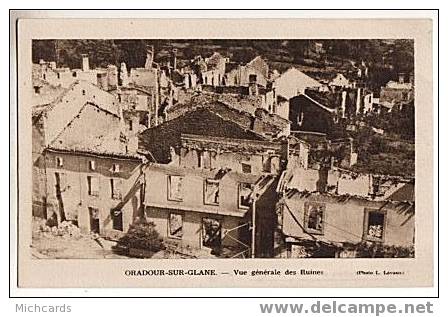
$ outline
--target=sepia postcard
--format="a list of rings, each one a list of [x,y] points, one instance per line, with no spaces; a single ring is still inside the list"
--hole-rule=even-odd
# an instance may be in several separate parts
[[[17,20],[17,104],[11,108],[17,119],[16,159],[17,193],[11,219],[15,221],[13,238],[17,259],[17,288],[201,287],[274,287],[291,288],[314,287],[432,287],[434,283],[434,254],[438,243],[434,241],[433,166],[433,65],[432,21],[428,19],[133,19],[22,19]]]

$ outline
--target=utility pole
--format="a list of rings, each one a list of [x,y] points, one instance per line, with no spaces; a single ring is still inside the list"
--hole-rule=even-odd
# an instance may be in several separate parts
[[[255,254],[256,236],[256,229],[255,225],[256,219],[256,195],[254,191],[253,190],[253,195],[251,207],[252,217],[252,230],[251,249],[251,258],[255,258]]]

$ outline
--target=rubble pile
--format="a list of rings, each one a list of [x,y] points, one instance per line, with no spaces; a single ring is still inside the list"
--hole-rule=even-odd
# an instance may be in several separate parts
[[[38,235],[49,236],[59,236],[65,238],[75,238],[77,239],[81,237],[81,233],[79,228],[74,224],[72,222],[66,221],[61,222],[58,226],[48,226],[45,220],[36,220],[33,224],[33,232]]]

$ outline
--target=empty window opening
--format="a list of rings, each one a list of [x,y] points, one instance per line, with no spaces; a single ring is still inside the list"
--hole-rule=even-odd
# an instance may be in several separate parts
[[[113,177],[110,181],[111,187],[111,198],[114,199],[121,199],[122,197],[121,186],[122,188],[122,180],[120,179],[113,179]]]
[[[99,196],[99,180],[97,177],[91,176],[89,176],[87,177],[88,181],[88,191],[89,195],[94,196]]]
[[[118,164],[113,164],[112,167],[112,171],[115,173],[119,173],[120,171],[120,165]]]
[[[169,214],[168,225],[168,233],[170,237],[175,238],[181,239],[183,235],[183,219],[182,214],[176,213],[171,213]]]
[[[241,166],[243,174],[244,173],[248,173],[249,175],[252,171],[251,165],[246,163],[242,163]]]
[[[98,208],[93,207],[89,207],[90,228],[90,231],[96,233],[100,233],[100,213]]]
[[[248,183],[240,183],[239,186],[238,192],[239,198],[238,200],[239,208],[245,209],[250,207],[251,203],[250,198],[252,191],[252,184]]]
[[[309,203],[305,204],[305,226],[307,231],[319,234],[323,234],[324,226],[324,219],[325,205],[317,203]]]
[[[182,201],[183,199],[183,178],[182,176],[178,176],[170,175],[168,181],[168,199],[171,200],[178,201]]]
[[[56,157],[56,161],[57,167],[63,167],[63,158],[61,157]]]
[[[221,223],[219,220],[211,218],[203,218],[202,221],[202,244],[204,247],[208,247],[214,249],[219,249],[221,246],[221,234],[222,228]]]
[[[377,241],[382,241],[384,238],[385,216],[385,212],[373,211],[367,211],[366,216],[366,218],[365,237],[366,240]]]
[[[204,203],[207,204],[214,205],[218,205],[219,203],[219,182],[215,180],[206,180],[205,182],[204,197]]]
[[[122,210],[113,210],[111,211],[112,225],[113,229],[116,230],[123,231],[123,215]]]

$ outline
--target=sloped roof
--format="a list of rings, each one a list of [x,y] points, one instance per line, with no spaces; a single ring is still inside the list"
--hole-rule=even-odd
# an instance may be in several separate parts
[[[223,118],[234,122],[246,129],[252,130],[256,117],[263,114],[264,109],[260,108],[262,99],[252,96],[237,97],[226,94],[200,94],[193,97],[186,103],[180,103],[168,108],[167,111],[169,119],[174,118],[196,109],[204,108],[219,115]],[[279,133],[288,126],[290,122],[279,115],[266,113],[263,117],[263,120],[257,120],[263,125],[263,129],[268,130],[274,135]]]
[[[91,89],[95,89],[102,94],[110,96],[111,100],[116,98],[113,95],[105,91],[93,84],[89,82],[82,80],[76,80],[66,88],[60,88],[56,89],[54,95],[50,98],[48,103],[44,104],[38,104],[33,106],[32,110],[33,116],[52,111],[56,107],[60,106],[65,107],[74,107],[76,102],[76,107],[81,108],[84,104],[80,98],[76,98],[71,100],[67,103],[62,103],[63,99],[68,96],[74,91],[76,86],[87,87]],[[118,106],[108,102],[104,103],[100,103],[86,96],[85,99],[94,103],[99,107],[111,113],[118,114]]]
[[[343,87],[349,85],[350,81],[344,75],[340,73],[339,73],[331,80],[330,85],[338,86]]]
[[[138,157],[126,152],[126,143],[121,135],[120,122],[119,117],[105,110],[93,103],[88,102],[82,107],[77,116],[73,118],[59,134],[49,146],[49,149],[74,152],[101,154],[115,156]]]
[[[68,94],[68,92],[80,81],[74,81],[70,86],[66,88],[62,88],[61,90],[56,93],[56,89],[54,94],[52,94],[46,98],[45,99],[49,99],[42,102],[45,98],[40,98],[38,97],[34,98],[32,108],[32,112],[33,116],[50,111],[59,103],[61,102],[62,98]]]
[[[386,199],[390,201],[401,201],[414,202],[415,200],[415,185],[412,183],[408,183],[398,189],[389,196]]]
[[[54,86],[47,83],[40,86],[41,93],[37,94],[33,94],[31,99],[32,107],[32,114],[35,115],[40,113],[48,109],[51,103],[52,104],[66,94],[68,89],[61,86]]]
[[[268,73],[269,69],[268,70],[268,65],[264,59],[260,56],[257,56],[248,63],[245,65],[247,66],[257,70],[263,74],[266,78],[268,77]]]
[[[304,92],[306,96],[311,98],[320,105],[325,107],[327,109],[332,109],[332,110],[338,107],[338,103],[336,102],[337,98],[337,97],[334,93],[330,92],[321,92],[316,90],[308,89]]]
[[[263,136],[241,126],[233,121],[227,120],[218,114],[211,111],[205,108],[199,108],[186,113],[181,116],[163,123],[155,127],[146,130],[139,135],[139,146],[141,150],[151,152],[157,162],[166,163],[170,161],[170,148],[172,147],[178,150],[181,143],[181,134],[205,135],[205,136],[252,140],[266,140]]]
[[[309,96],[306,94],[301,94],[298,96],[294,98],[304,98],[310,101],[317,106],[322,109],[330,113],[335,113],[336,111],[336,109],[333,109],[326,106],[322,104],[313,98]]]
[[[288,76],[292,76],[295,77],[295,80],[302,83],[303,86],[310,87],[318,87],[323,85],[317,81],[303,72],[297,69],[298,68],[291,67],[293,68],[290,68],[285,72],[280,75],[277,79],[277,80]]]

